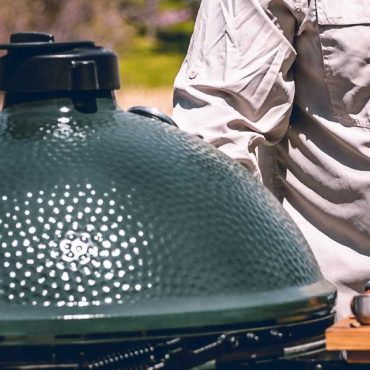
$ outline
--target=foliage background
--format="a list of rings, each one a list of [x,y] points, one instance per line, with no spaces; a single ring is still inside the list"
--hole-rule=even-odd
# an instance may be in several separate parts
[[[170,114],[172,89],[173,81],[185,55],[192,31],[196,12],[199,5],[200,0],[38,0],[1,0],[0,15],[0,42],[8,42],[10,33],[25,31],[34,31],[45,32],[54,34],[57,41],[88,39],[113,50],[118,54],[120,63],[121,91],[118,95],[119,99],[123,106],[136,105],[154,105]]]

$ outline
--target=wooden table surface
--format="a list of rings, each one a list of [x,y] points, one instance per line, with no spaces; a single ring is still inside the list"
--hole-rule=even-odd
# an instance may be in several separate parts
[[[347,360],[351,363],[370,363],[370,325],[362,325],[357,322],[354,317],[352,317],[338,322],[326,331],[326,349],[329,351],[347,351]]]

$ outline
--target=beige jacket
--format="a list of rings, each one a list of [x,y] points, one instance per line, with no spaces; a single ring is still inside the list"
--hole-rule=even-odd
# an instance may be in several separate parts
[[[188,53],[175,82],[174,118],[183,130],[202,137],[233,158],[239,160],[258,177],[262,177],[266,186],[274,192],[300,227],[312,248],[325,276],[339,287],[338,317],[349,314],[349,301],[354,292],[361,292],[365,282],[370,278],[370,0],[203,0]],[[257,146],[259,155],[255,155]]]

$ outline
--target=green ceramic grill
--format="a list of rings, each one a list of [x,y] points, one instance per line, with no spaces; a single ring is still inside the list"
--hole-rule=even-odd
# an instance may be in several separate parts
[[[49,35],[34,33],[13,34],[10,43],[0,47],[9,51],[0,60],[0,87],[5,93],[4,107],[0,120],[0,360],[3,368],[39,367],[143,369],[160,366],[171,369],[189,368],[217,359],[222,353],[236,350],[229,333],[250,333],[243,350],[255,342],[256,331],[300,327],[308,321],[321,333],[331,320],[335,294],[333,286],[323,279],[316,262],[302,235],[274,197],[241,166],[210,146],[150,114],[142,115],[143,109],[124,112],[116,106],[112,91],[119,88],[116,57],[113,53],[88,41],[58,43]],[[218,351],[209,352],[209,343],[214,343]]]

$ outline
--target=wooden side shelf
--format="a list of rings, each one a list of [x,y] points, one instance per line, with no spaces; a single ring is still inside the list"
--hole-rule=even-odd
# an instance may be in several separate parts
[[[357,322],[354,317],[353,317],[340,321],[326,331],[326,349],[329,351],[347,351],[347,361],[351,363],[370,363],[370,325],[362,325]]]

